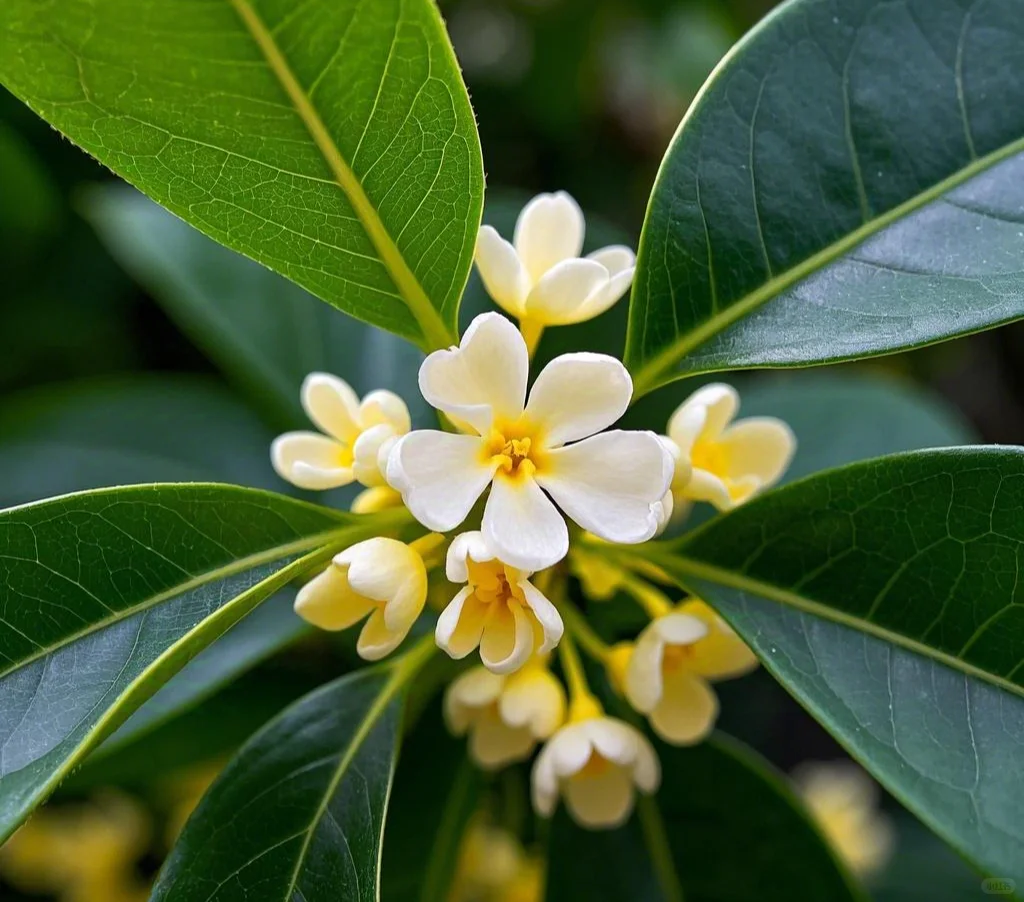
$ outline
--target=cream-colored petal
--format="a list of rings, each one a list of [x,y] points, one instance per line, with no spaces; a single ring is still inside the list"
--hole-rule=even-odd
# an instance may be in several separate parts
[[[485,313],[476,317],[466,331],[458,347],[432,352],[422,364],[419,373],[419,386],[424,398],[434,407],[470,425],[482,435],[487,435],[495,419],[514,421],[522,414],[525,400],[530,356],[520,331],[508,319],[497,313]]]
[[[275,470],[282,478],[299,487],[309,490],[325,490],[350,484],[354,479],[353,471],[349,463],[351,456],[347,448],[333,438],[310,432],[290,432],[276,438],[271,447],[271,460]]]
[[[689,460],[695,443],[704,430],[708,416],[708,409],[701,405],[694,405],[684,402],[671,418],[668,425],[669,436],[664,437],[672,442],[678,451],[678,455],[669,448],[674,457]]]
[[[549,653],[560,643],[564,630],[564,625],[561,617],[554,605],[540,591],[524,578],[518,583],[523,592],[527,605],[539,624],[543,635],[543,640],[536,653],[543,655]]]
[[[535,572],[553,565],[565,557],[569,547],[568,531],[564,519],[532,477],[506,478],[499,474],[494,480],[484,511],[482,530],[487,542],[503,562],[524,571]]]
[[[444,697],[444,716],[450,731],[456,735],[463,735],[479,714],[480,710],[498,701],[505,686],[506,678],[492,673],[482,666],[472,668],[462,674],[449,685]]]
[[[469,580],[469,561],[480,563],[494,560],[496,555],[480,531],[470,531],[457,535],[449,547],[446,557],[446,575],[449,581],[458,584],[466,584]]]
[[[435,629],[435,640],[438,647],[457,661],[467,656],[478,647],[483,631],[486,611],[476,600],[471,587],[466,587],[460,590],[439,616]]]
[[[718,714],[718,701],[714,690],[701,678],[685,671],[677,671],[665,677],[662,698],[649,716],[651,724],[656,733],[666,741],[676,745],[691,745],[702,741],[712,730]]]
[[[530,615],[522,605],[511,601],[507,606],[499,607],[492,611],[484,628],[480,643],[480,659],[486,668],[497,674],[510,674],[521,668],[534,652],[534,633]]]
[[[671,490],[664,495],[662,499],[653,506],[653,513],[657,520],[658,526],[655,535],[660,535],[667,527],[671,521],[674,508],[674,498]]]
[[[515,230],[513,244],[533,282],[537,282],[548,270],[561,261],[579,256],[583,246],[585,223],[583,214],[578,204],[568,193],[560,191],[552,194],[541,194],[532,199],[519,215]]]
[[[757,477],[762,488],[774,484],[784,473],[791,461],[796,448],[796,438],[789,426],[781,420],[769,417],[758,417],[739,420],[724,431],[718,442],[729,468],[724,475],[737,479],[746,476]]]
[[[668,435],[682,447],[686,447],[686,442],[679,439],[687,434],[686,428],[692,423],[692,414],[687,413],[693,409],[702,408],[707,412],[701,434],[702,438],[714,440],[719,436],[735,416],[739,408],[739,395],[733,387],[723,383],[712,383],[697,390],[680,406],[669,420]]]
[[[351,546],[335,556],[334,561],[337,566],[348,567],[348,580],[354,591],[376,601],[387,602],[403,591],[410,581],[426,591],[426,570],[422,557],[405,543],[386,537],[374,537]]]
[[[656,751],[646,736],[638,733],[637,754],[633,764],[633,778],[635,783],[640,790],[647,794],[653,793],[658,789],[661,779],[661,767]]]
[[[527,728],[534,737],[541,740],[549,737],[564,723],[566,710],[566,697],[561,682],[545,667],[529,665],[508,677],[499,700],[499,711],[502,719],[512,727]]]
[[[615,423],[628,408],[633,389],[632,380],[622,363],[607,355],[583,352],[562,355],[551,361],[539,374],[531,390],[526,410],[529,422],[534,425],[546,448],[554,448],[592,435]]]
[[[550,817],[556,806],[559,794],[558,778],[555,769],[555,763],[557,752],[553,744],[561,731],[545,744],[535,761],[531,773],[531,797],[534,808],[541,817]]]
[[[579,312],[581,322],[596,317],[608,310],[618,302],[630,288],[635,274],[633,268],[612,277],[601,288],[590,295]]]
[[[598,754],[606,760],[624,766],[631,766],[636,757],[639,732],[633,727],[625,722],[612,717],[604,716],[584,722],[593,745]]]
[[[522,315],[524,302],[531,286],[531,280],[516,251],[511,243],[503,239],[492,226],[481,226],[477,241],[475,259],[484,286],[489,296],[508,313],[518,318]]]
[[[356,496],[351,505],[350,509],[352,513],[361,514],[370,514],[402,506],[403,502],[400,494],[389,486],[383,485],[365,489]]]
[[[692,501],[702,501],[711,503],[720,510],[727,510],[735,505],[729,488],[721,478],[711,472],[698,468],[693,468],[690,479],[680,493],[682,498]]]
[[[678,608],[681,613],[701,619],[708,626],[708,635],[692,646],[687,664],[689,670],[710,680],[721,680],[739,677],[756,668],[758,664],[757,657],[736,633],[703,601],[695,599],[686,602]]]
[[[700,640],[704,640],[710,633],[710,627],[704,619],[679,610],[657,618],[652,622],[649,628],[657,634],[663,644],[686,646],[692,645]]]
[[[379,608],[370,615],[359,635],[356,649],[359,656],[365,660],[372,661],[380,660],[396,649],[408,634],[408,628],[396,630],[389,629],[385,621],[384,610]]]
[[[551,749],[552,760],[551,765],[555,776],[560,779],[576,773],[585,766],[593,751],[593,745],[588,731],[584,725],[588,721],[581,721],[576,723],[571,723],[559,730],[548,743],[546,747]]]
[[[470,734],[469,752],[474,761],[484,769],[493,770],[527,758],[532,751],[536,741],[528,729],[512,727],[503,722],[494,712],[489,712],[476,721]]]
[[[611,829],[622,825],[629,817],[633,809],[635,793],[631,774],[622,767],[609,765],[601,774],[593,776],[576,776],[566,781],[563,788],[566,803],[573,818],[582,826],[593,829]]]
[[[625,671],[624,690],[627,699],[636,710],[645,714],[650,713],[660,701],[663,691],[662,665],[665,643],[653,622],[640,633]]]
[[[294,605],[297,614],[311,624],[325,630],[336,631],[345,629],[360,621],[376,608],[375,603],[351,588],[345,568],[332,563],[327,569],[304,585],[297,594]]]
[[[323,432],[343,442],[351,444],[362,427],[359,418],[359,399],[349,384],[340,378],[326,373],[315,372],[308,375],[304,381],[301,390],[301,403],[310,420]]]
[[[353,457],[352,471],[356,479],[366,487],[375,487],[385,485],[385,475],[381,470],[379,465],[381,448],[396,436],[395,430],[390,424],[380,423],[369,428],[361,433],[352,447]]]
[[[583,312],[591,299],[602,294],[609,284],[610,278],[607,269],[594,261],[575,258],[557,263],[540,278],[529,293],[523,306],[524,314],[534,321],[546,325],[567,325],[591,318]]]
[[[630,248],[622,245],[611,245],[593,252],[587,255],[585,259],[591,260],[599,263],[605,267],[611,277],[618,276],[635,268],[636,260],[636,255]]]
[[[655,433],[616,430],[602,433],[571,445],[548,452],[548,463],[536,476],[537,480],[551,495],[562,510],[583,528],[608,541],[624,544],[634,544],[650,540],[658,530],[659,518],[653,506],[662,499],[672,480],[671,462]]]
[[[381,389],[372,391],[363,398],[359,407],[359,417],[361,426],[364,430],[382,424],[390,426],[396,434],[401,435],[411,431],[411,420],[408,408],[403,399],[393,392]]]
[[[447,532],[461,524],[491,480],[496,464],[483,461],[481,440],[476,436],[458,435],[431,430],[419,430],[402,437],[395,444],[389,457],[387,476],[389,484],[402,494],[405,504],[420,523],[437,532]]]

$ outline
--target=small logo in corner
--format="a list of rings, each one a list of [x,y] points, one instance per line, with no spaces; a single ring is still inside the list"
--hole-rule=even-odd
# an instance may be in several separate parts
[[[1005,878],[987,878],[981,882],[981,888],[984,893],[990,895],[1011,895],[1016,890],[1016,883],[1013,879]]]

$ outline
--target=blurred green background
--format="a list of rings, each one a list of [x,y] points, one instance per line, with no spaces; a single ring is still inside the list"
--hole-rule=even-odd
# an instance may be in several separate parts
[[[175,272],[174,260],[133,259],[118,242],[119,207],[105,208],[95,187],[113,177],[0,89],[0,505],[105,481],[114,466],[117,480],[218,478],[285,490],[269,470],[267,443],[275,431],[296,424],[297,381],[304,371],[346,360],[345,374],[362,390],[370,389],[384,355],[356,349],[367,334],[324,305],[309,315],[309,329],[269,323],[270,340],[280,342],[278,370],[296,374],[294,385],[242,385],[232,375],[231,355],[211,363],[194,303],[205,292],[235,292],[243,305],[267,286],[211,261],[201,286]],[[688,105],[721,55],[774,4],[765,0],[442,0],[441,5],[467,80],[480,127],[490,196],[527,197],[541,190],[568,189],[594,221],[636,243],[657,165]],[[984,442],[1024,442],[1024,367],[1021,363],[1022,326],[1014,327],[859,367],[939,394],[966,419]],[[224,754],[273,710],[316,682],[317,667],[343,666],[346,651],[321,643],[269,663],[196,710],[192,737],[217,724],[221,742],[180,751],[185,764]],[[805,760],[839,758],[837,746],[762,673],[723,692],[723,727],[750,742],[787,771]],[[896,901],[984,898],[977,880],[950,852],[889,803],[901,827],[898,859],[876,885],[878,899]],[[125,783],[151,803],[154,818],[173,820],[176,802],[166,796],[176,768],[154,755],[130,749],[68,787],[67,798],[111,781]],[[136,865],[143,879],[158,865],[164,828],[155,829]],[[223,698],[261,697],[261,708],[248,717]],[[132,273],[157,269],[158,303]],[[661,393],[669,410],[691,390],[677,383]],[[204,422],[195,423],[191,397],[206,392]],[[0,900],[52,897],[19,895],[0,877]],[[397,372],[416,363],[407,355],[383,381],[397,387]],[[235,359],[258,352],[267,330],[248,348],[235,348]],[[93,222],[106,223],[104,243]]]

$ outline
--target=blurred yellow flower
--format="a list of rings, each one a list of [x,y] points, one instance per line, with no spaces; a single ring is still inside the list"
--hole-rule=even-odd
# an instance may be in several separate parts
[[[478,821],[470,825],[463,839],[449,896],[449,902],[541,902],[543,890],[543,866],[539,858],[528,853],[516,837],[508,831]]]

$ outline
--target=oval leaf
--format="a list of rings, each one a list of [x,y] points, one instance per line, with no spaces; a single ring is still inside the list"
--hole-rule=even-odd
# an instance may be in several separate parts
[[[430,348],[449,344],[454,333],[458,304],[471,263],[482,206],[482,162],[472,109],[436,6],[431,0],[322,0],[284,4],[263,0],[223,0],[199,4],[186,0],[72,0],[57,7],[28,0],[6,0],[0,9],[0,80],[47,121],[145,193],[210,236],[276,270],[344,311]]]
[[[258,604],[338,548],[382,529],[381,516],[358,518],[255,490],[209,485],[131,487],[81,493],[0,513],[0,787],[0,839],[10,834],[18,824],[86,754],[201,649],[220,636]]]
[[[995,326],[1024,315],[1024,271],[1019,263],[1024,242],[1024,78],[1017,63],[1024,30],[1021,0],[993,0],[983,3],[870,0],[790,0],[761,24],[722,63],[690,110],[665,159],[652,196],[641,243],[625,356],[641,393],[680,376],[740,367],[780,367],[864,357],[910,348]]]
[[[993,875],[1024,881],[1024,829],[1018,813],[1024,804],[1024,782],[1017,764],[1024,741],[1024,629],[1018,574],[1024,550],[1024,450],[1005,448],[973,448],[909,453],[862,463],[814,476],[766,495],[653,553],[652,558],[687,589],[713,602],[781,680],[888,788],[944,837]]]
[[[408,674],[400,662],[395,668],[364,671],[333,682],[300,700],[254,736],[216,781],[191,818],[163,870],[152,895],[155,902],[224,902],[256,898],[264,902],[338,902],[377,902],[380,853],[387,802],[393,776],[401,722],[401,692]]]
[[[656,743],[663,768],[663,784],[654,800],[642,800],[638,812],[626,826],[614,831],[583,831],[562,811],[552,831],[547,899],[584,899],[602,902],[743,902],[754,900],[825,899],[836,902],[864,899],[780,776],[755,753],[734,740],[719,734],[699,746],[683,749]]]

